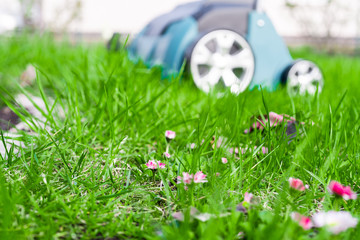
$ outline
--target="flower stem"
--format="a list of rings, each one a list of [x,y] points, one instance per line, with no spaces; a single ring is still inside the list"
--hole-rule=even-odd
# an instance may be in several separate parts
[[[155,170],[152,170],[153,176],[153,181],[155,185]]]
[[[189,184],[189,198],[190,206],[194,206],[194,200],[193,193],[194,193],[193,189],[194,187],[192,183],[190,186]]]
[[[333,203],[333,208],[337,211],[341,210],[340,209],[340,202],[339,204],[340,198],[339,197],[335,197],[334,204]]]

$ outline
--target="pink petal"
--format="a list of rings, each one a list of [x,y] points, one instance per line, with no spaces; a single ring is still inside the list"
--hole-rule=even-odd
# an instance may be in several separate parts
[[[262,147],[262,153],[264,154],[268,154],[268,148],[264,147]]]
[[[197,172],[194,176],[194,182],[196,183],[200,183],[207,182],[206,177],[207,176],[203,174],[202,171]]]
[[[331,181],[328,187],[328,188],[330,192],[330,193],[340,195],[338,196],[342,196],[344,192],[343,186],[338,182],[336,181]]]
[[[351,199],[355,199],[357,198],[357,194],[352,191],[350,187],[351,186],[344,186],[338,182],[336,181],[331,181],[328,187],[329,190],[331,194],[334,194],[343,197],[343,199],[347,200]]]
[[[156,169],[156,164],[153,160],[149,160],[146,164],[146,166],[150,169]]]
[[[312,228],[314,226],[310,218],[304,216],[296,212],[294,212],[291,214],[291,218],[295,221],[299,223],[298,224],[305,230],[308,230]]]
[[[165,168],[165,164],[160,162],[160,161],[149,160],[145,165],[150,169],[156,169],[161,168],[161,169]]]
[[[263,118],[260,116],[256,117],[256,122],[252,124],[252,126],[248,129],[245,130],[244,133],[247,134],[251,132],[255,129],[263,130],[264,129],[263,125],[265,125],[266,126],[268,121],[270,121],[270,127],[273,127],[278,125],[282,123],[283,122],[296,122],[296,119],[287,115],[283,114],[278,114],[274,112],[269,112],[269,116],[265,115],[263,117],[265,118]],[[304,124],[303,122],[300,124]],[[286,116],[286,120],[285,118]]]
[[[229,153],[234,154],[232,153],[239,154],[239,148],[235,147],[236,148],[232,148],[228,149]]]
[[[182,180],[185,185],[187,184],[191,184],[193,176],[193,175],[188,174],[190,173],[183,172],[183,175]]]
[[[246,202],[250,203],[254,196],[252,193],[250,193],[246,192],[244,198],[244,202]]]
[[[313,226],[313,224],[310,218],[306,217],[302,217],[299,223],[299,224],[304,230],[308,230],[312,228]]]
[[[166,164],[160,162],[159,161],[157,166],[162,169],[164,169],[166,165]]]
[[[178,176],[177,177],[177,184],[180,184],[182,181],[182,177]]]
[[[176,133],[174,131],[168,130],[166,131],[165,132],[165,137],[170,140],[175,138],[176,137]]]
[[[305,187],[302,181],[302,180],[290,177],[289,179],[289,183],[290,187],[296,190],[300,191],[304,191],[305,189]]]

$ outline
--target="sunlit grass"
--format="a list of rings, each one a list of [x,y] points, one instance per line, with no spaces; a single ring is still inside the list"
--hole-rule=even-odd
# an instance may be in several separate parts
[[[343,209],[358,217],[360,206],[357,200],[335,201],[326,189],[329,182],[334,179],[359,191],[359,167],[360,89],[359,79],[360,58],[345,56],[330,56],[305,50],[293,50],[294,57],[313,60],[322,68],[325,78],[324,92],[318,96],[289,97],[284,86],[275,92],[247,91],[237,96],[229,94],[217,99],[216,93],[207,95],[198,90],[188,78],[161,81],[159,69],[149,70],[141,64],[135,64],[128,59],[125,51],[108,52],[102,44],[91,45],[54,42],[50,36],[0,39],[0,71],[1,107],[15,95],[24,92],[44,98],[52,114],[45,115],[47,130],[33,128],[36,134],[23,133],[21,139],[27,148],[20,149],[21,156],[0,159],[0,239],[57,239],[145,239],[236,239],[241,231],[247,239],[329,239],[330,234],[324,229],[304,231],[290,217],[290,213],[296,211],[308,216],[319,210]],[[299,128],[300,133],[289,145],[281,133],[281,128],[258,131],[247,135],[242,132],[250,126],[250,118],[254,115],[265,114],[269,111],[288,114],[306,123]],[[194,185],[186,191],[182,185],[177,186],[176,178],[183,172],[195,173],[202,170],[207,176],[208,182]],[[32,87],[22,88],[15,84],[29,62],[38,69],[38,81]],[[270,151],[265,155],[255,152],[238,156],[228,153],[225,144],[230,147],[243,146],[266,146]],[[236,211],[236,206],[243,201],[245,192],[252,192],[258,201],[246,214]],[[191,205],[202,212],[216,215],[205,222],[188,220]],[[310,188],[303,192],[290,191],[288,177],[300,178]],[[176,134],[169,147],[170,159],[166,159],[163,154],[167,149],[165,130],[174,130]],[[166,163],[166,169],[149,170],[144,163],[154,159]],[[358,239],[360,232],[357,227],[342,233],[338,239]],[[176,222],[170,214],[179,211],[185,211],[185,223]],[[221,148],[212,148],[213,136],[227,139]],[[65,117],[59,117],[51,102],[64,109]],[[221,157],[227,157],[228,164],[222,164]],[[190,149],[190,143],[195,143],[196,148]]]

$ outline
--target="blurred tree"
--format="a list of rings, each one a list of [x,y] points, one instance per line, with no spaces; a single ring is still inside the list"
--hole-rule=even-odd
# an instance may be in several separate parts
[[[59,1],[55,2],[51,0],[18,0],[21,5],[21,16],[23,25],[26,29],[35,30],[41,30],[45,28],[48,30],[62,33],[68,30],[70,24],[77,20],[81,18],[82,0],[67,0]],[[44,19],[45,14],[42,9],[45,9],[44,5],[53,6],[49,8],[53,10],[51,19]]]
[[[72,23],[77,20],[81,19],[82,1],[83,0],[64,0],[62,4],[55,9],[55,16],[53,17],[51,22],[49,23],[49,27],[53,30],[63,33],[67,31]]]
[[[359,6],[358,0],[320,0],[316,1],[302,0],[285,0],[285,4],[291,12],[291,14],[297,21],[302,31],[301,35],[308,39],[308,41],[313,43],[323,50],[332,51],[339,47],[336,43],[340,40],[345,41],[349,41],[348,39],[344,40],[344,38],[355,38],[356,34],[359,36],[356,32],[349,34],[349,24],[353,24],[354,20],[358,18],[356,8],[353,7]]]
[[[24,27],[29,30],[41,29],[43,27],[42,16],[42,0],[19,0],[21,5],[21,13],[22,23],[23,27]]]

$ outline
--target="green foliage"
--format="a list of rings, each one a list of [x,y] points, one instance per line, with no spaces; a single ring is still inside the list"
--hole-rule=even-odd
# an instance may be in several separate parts
[[[293,50],[293,56],[314,60],[322,69],[326,80],[323,94],[313,97],[309,96],[289,97],[284,86],[273,92],[247,91],[237,96],[227,93],[219,98],[215,92],[207,95],[198,90],[189,78],[160,81],[160,69],[148,69],[141,63],[134,64],[123,49],[119,52],[108,52],[103,45],[73,45],[67,42],[55,42],[48,34],[40,37],[22,36],[0,40],[0,74],[2,106],[17,93],[24,92],[43,97],[52,113],[46,115],[46,124],[52,131],[34,128],[36,134],[22,133],[20,138],[24,143],[20,156],[10,156],[7,160],[0,158],[0,239],[7,239],[241,239],[240,232],[248,239],[330,239],[326,229],[304,231],[289,216],[294,210],[308,216],[318,210],[330,210],[334,208],[334,198],[325,190],[330,180],[337,180],[358,190],[359,177],[360,107],[358,103],[360,92],[358,80],[359,58],[344,56],[331,56],[306,50]],[[267,111],[289,114],[306,123],[300,127],[301,133],[289,145],[279,129],[267,129],[247,135],[242,131],[249,127],[251,115],[266,114]],[[225,147],[212,148],[212,137],[226,137],[225,143],[230,147],[249,146],[267,146],[270,153],[263,155],[259,151],[238,156],[229,153]],[[183,172],[194,173],[201,170],[207,175],[208,182],[196,185],[187,191],[175,179]],[[23,89],[16,83],[28,62],[37,67],[38,81],[34,86]],[[236,211],[236,206],[243,201],[245,191],[253,193],[259,201],[246,214]],[[288,177],[300,178],[311,187],[305,192],[289,191]],[[207,221],[191,220],[188,211],[192,205],[202,212],[214,215]],[[145,163],[152,158],[166,163],[166,169],[156,171],[154,180],[151,170],[146,169]],[[163,157],[166,147],[164,132],[169,129],[175,131],[177,136],[170,144],[170,160]],[[360,208],[358,201],[341,201],[339,206],[357,216]],[[360,234],[357,227],[340,234],[338,239],[353,239]],[[175,221],[170,214],[185,210],[185,222]],[[65,113],[63,119],[54,108],[51,99],[63,108]],[[227,157],[229,163],[223,164],[220,157]],[[188,146],[194,142],[197,147],[192,149]]]

